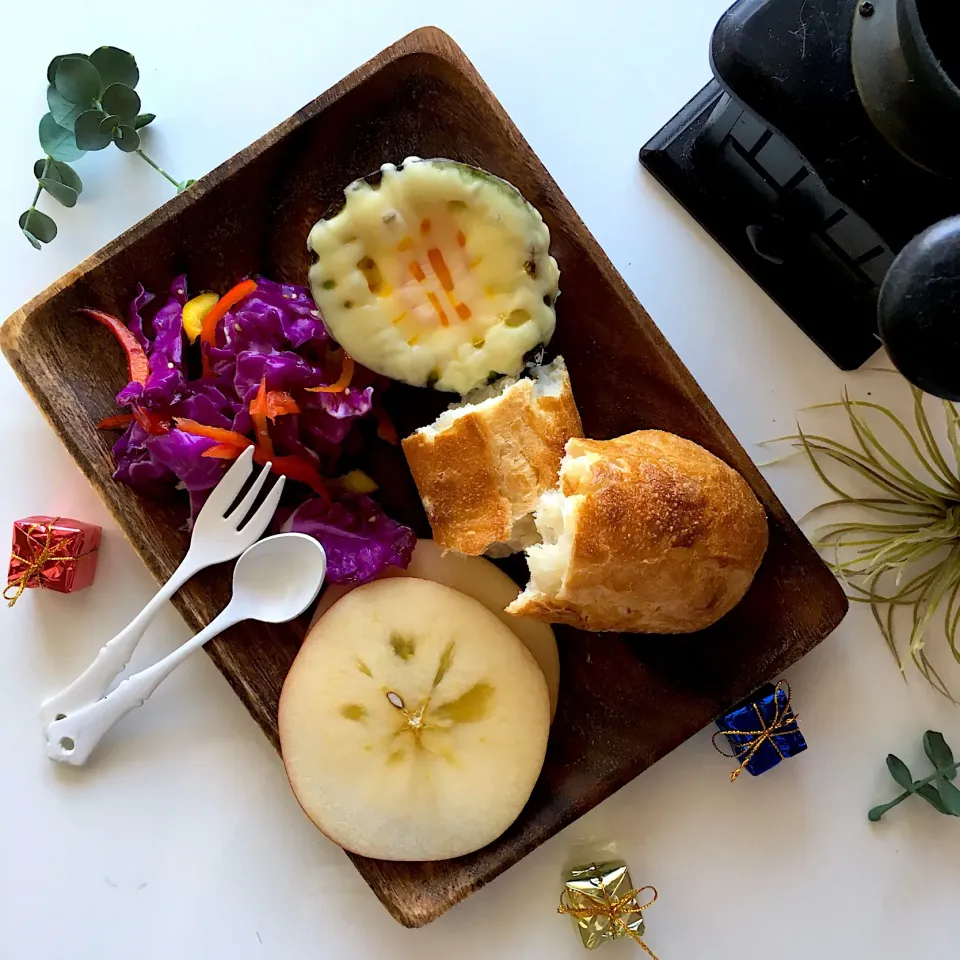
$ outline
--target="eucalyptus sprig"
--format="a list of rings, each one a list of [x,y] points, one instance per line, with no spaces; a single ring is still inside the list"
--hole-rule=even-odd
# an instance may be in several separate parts
[[[156,119],[153,113],[141,113],[141,100],[135,89],[139,80],[139,72],[135,59],[130,53],[112,46],[102,46],[89,55],[77,53],[54,57],[47,69],[47,102],[49,110],[39,122],[39,140],[45,156],[34,163],[34,174],[38,185],[31,205],[19,218],[20,229],[37,250],[57,236],[57,225],[50,216],[36,208],[43,191],[66,207],[74,207],[82,190],[82,181],[70,163],[83,157],[86,152],[101,150],[113,143],[122,151],[136,154],[175,186],[179,193],[196,181],[178,181],[145,154],[142,148],[140,130]]]
[[[806,454],[819,477],[839,498],[816,507],[807,517],[829,510],[857,507],[875,515],[870,522],[854,519],[823,526],[813,532],[814,543],[838,578],[844,581],[850,600],[869,604],[881,633],[902,671],[903,667],[895,635],[895,612],[901,608],[909,609],[912,620],[908,643],[909,654],[929,684],[952,700],[949,690],[923,651],[925,632],[937,610],[943,606],[947,640],[953,656],[960,661],[957,639],[960,612],[960,415],[952,403],[942,401],[950,449],[946,457],[936,440],[923,406],[923,393],[912,387],[916,435],[894,414],[881,404],[851,399],[846,391],[839,402],[819,405],[810,409],[843,408],[855,439],[855,447],[803,431],[781,440],[790,440]],[[905,439],[920,469],[909,469],[883,445],[873,427],[878,417]],[[871,482],[875,496],[855,497],[827,475],[823,466],[829,463],[840,466]]]
[[[960,817],[960,790],[953,784],[960,766],[954,759],[953,753],[940,732],[928,731],[923,736],[924,751],[936,769],[935,773],[922,780],[915,781],[907,765],[899,758],[892,754],[888,755],[886,763],[892,777],[904,789],[903,793],[892,801],[870,809],[867,819],[876,823],[891,809],[913,795],[920,796],[941,814]]]

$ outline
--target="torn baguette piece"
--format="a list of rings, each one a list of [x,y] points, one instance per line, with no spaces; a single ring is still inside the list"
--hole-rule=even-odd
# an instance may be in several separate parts
[[[556,485],[566,441],[583,433],[564,360],[558,356],[552,363],[532,369],[530,378],[504,378],[471,394],[441,415],[434,423],[418,430],[403,441],[402,446],[422,500],[435,540],[445,548],[472,555],[506,556],[539,539],[532,516],[540,495]]]
[[[745,480],[736,471],[693,442],[661,431],[643,430],[608,441],[570,439],[561,465],[559,487],[541,495],[534,520],[543,542],[526,549],[531,580],[523,593],[505,609],[507,613],[589,630],[664,634],[693,632],[706,628],[732,609],[746,594],[769,543],[765,512]]]

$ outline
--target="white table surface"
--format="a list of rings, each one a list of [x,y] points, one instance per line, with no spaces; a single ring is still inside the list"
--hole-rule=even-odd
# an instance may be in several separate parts
[[[5,363],[0,366],[0,416],[7,468],[0,473],[0,535],[19,517],[39,512],[73,515],[105,525],[96,587],[70,597],[33,591],[0,617],[0,958],[216,959],[397,958],[581,957],[579,940],[556,910],[562,868],[576,851],[615,842],[639,883],[656,883],[662,898],[648,913],[648,943],[663,960],[941,956],[956,955],[959,827],[913,800],[876,827],[867,823],[866,809],[895,795],[882,761],[889,750],[921,762],[920,735],[931,726],[960,744],[960,714],[916,679],[904,685],[864,609],[854,610],[836,633],[787,673],[810,750],[767,775],[728,783],[729,762],[717,756],[705,731],[454,910],[422,931],[406,931],[389,918],[342,853],[307,822],[289,791],[279,759],[207,657],[196,656],[113,734],[89,769],[58,768],[45,758],[35,715],[41,698],[71,679],[152,594],[152,580]],[[134,157],[110,150],[77,163],[86,186],[80,204],[69,212],[44,199],[62,235],[36,254],[17,231],[16,218],[31,200],[46,63],[55,54],[112,42],[139,57],[144,108],[159,115],[148,135],[150,153],[179,177],[203,175],[411,28],[435,22],[459,42],[741,441],[761,460],[754,443],[788,431],[799,406],[836,398],[842,386],[900,400],[906,388],[892,376],[840,373],[637,164],[637,150],[709,77],[706,42],[727,0],[442,3],[431,0],[349,3],[342,0],[131,3],[47,1],[40,14],[21,4],[4,12],[4,142],[2,172],[0,317],[5,315],[170,196],[169,185]],[[766,471],[779,495],[796,517],[825,497],[806,465],[797,461]],[[187,629],[170,606],[150,631],[136,662],[147,662],[187,638]],[[632,944],[616,944],[603,957],[641,955]],[[936,636],[937,660],[960,687],[960,668],[946,664]]]

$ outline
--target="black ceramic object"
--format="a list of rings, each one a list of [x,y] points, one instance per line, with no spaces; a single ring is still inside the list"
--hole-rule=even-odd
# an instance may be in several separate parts
[[[960,91],[945,68],[958,69],[957,48],[960,37],[960,7],[955,0],[867,0],[860,4],[853,22],[851,51],[853,71],[860,98],[873,124],[897,150],[925,169],[946,176],[955,176],[957,168],[957,157],[954,142],[960,123]],[[942,52],[943,64],[935,52],[934,41]]]
[[[861,100],[854,77],[852,49],[856,20],[879,4],[909,2],[919,14],[922,37],[946,76],[958,67],[958,33],[944,33],[958,16],[947,11],[960,5],[950,0],[872,0],[872,7],[857,0],[740,0],[722,17],[713,34],[710,54],[715,79],[641,150],[641,161],[842,369],[855,369],[878,349],[877,309],[880,287],[896,253],[931,224],[960,211],[960,182],[924,170],[880,133]],[[939,126],[947,143],[960,125],[952,122]]]
[[[960,401],[960,215],[933,225],[905,246],[896,259],[883,284],[879,304],[879,327],[881,337],[893,362],[905,377],[926,392],[949,400]]]

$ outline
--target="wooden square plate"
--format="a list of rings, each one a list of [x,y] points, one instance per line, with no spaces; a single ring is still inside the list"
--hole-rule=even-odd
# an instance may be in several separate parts
[[[164,290],[174,274],[187,271],[192,289],[224,290],[247,273],[259,272],[278,280],[304,283],[308,262],[305,240],[308,230],[354,178],[411,155],[452,158],[482,167],[512,182],[544,214],[562,272],[557,331],[550,349],[565,355],[587,436],[605,439],[647,426],[671,431],[700,443],[744,474],[767,510],[771,532],[769,552],[745,601],[703,635],[649,639],[641,636],[599,635],[558,627],[562,675],[560,703],[542,776],[522,816],[499,841],[472,855],[441,863],[391,863],[352,857],[358,869],[393,916],[406,926],[422,926],[502,872],[814,647],[838,625],[847,607],[842,591],[462,52],[438,29],[426,28],[408,35],[100,251],[12,316],[1,330],[2,349],[11,364],[158,581],[168,577],[186,550],[183,503],[152,503],[112,480],[110,441],[94,425],[115,410],[114,395],[126,380],[123,359],[108,333],[75,312],[86,304],[122,314],[139,280],[152,290]],[[306,620],[280,626],[240,625],[207,647],[209,653],[275,746],[278,694],[304,633]],[[192,580],[173,601],[191,627],[199,630],[220,610],[228,598],[230,571],[221,567]],[[428,526],[401,456],[392,449],[375,454],[393,479],[384,492],[389,513],[428,536]],[[387,404],[401,431],[429,422],[445,400],[429,391],[398,387],[387,392]],[[523,562],[515,560],[509,571],[524,579]]]

